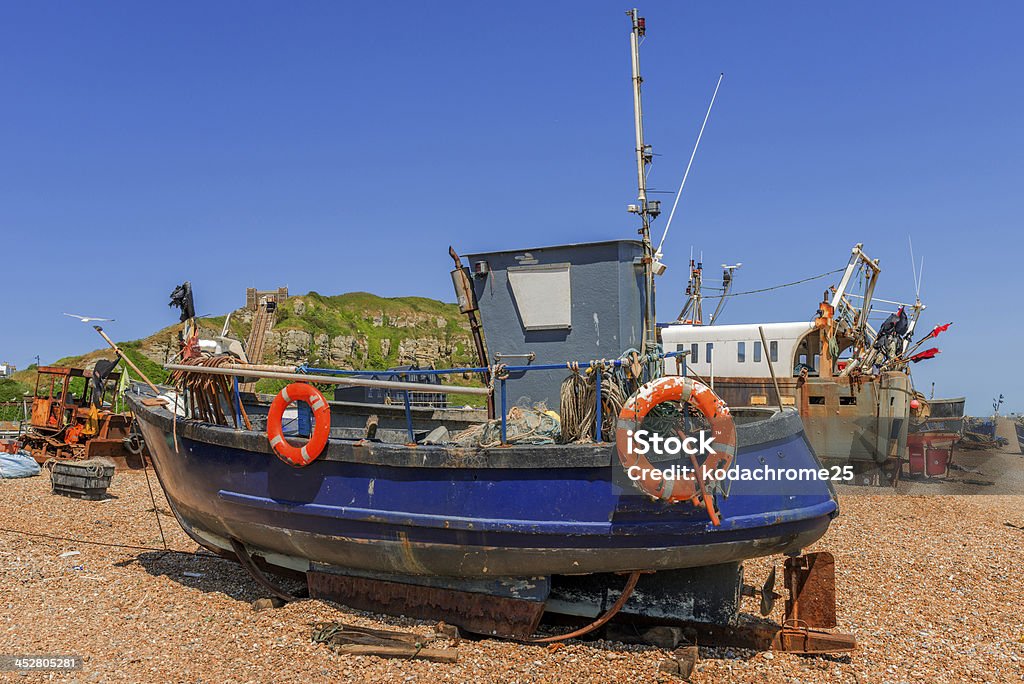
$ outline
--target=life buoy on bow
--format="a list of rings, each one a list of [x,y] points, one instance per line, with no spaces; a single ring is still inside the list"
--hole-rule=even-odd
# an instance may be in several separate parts
[[[702,383],[687,377],[665,376],[645,384],[625,402],[619,414],[616,438],[618,459],[628,473],[633,466],[638,466],[642,475],[631,479],[640,490],[657,499],[672,503],[687,501],[705,508],[714,525],[720,525],[720,517],[713,493],[709,492],[705,482],[717,471],[728,470],[736,453],[736,433],[735,424],[727,406],[711,389]],[[689,456],[693,475],[678,479],[667,479],[650,476],[655,469],[646,456],[630,448],[632,432],[639,428],[644,419],[656,405],[669,401],[677,401],[692,405],[700,411],[710,424],[714,439],[713,445],[714,453],[707,453],[703,464],[699,464],[695,456]]]
[[[327,443],[330,432],[330,408],[322,393],[313,386],[303,383],[293,383],[282,389],[272,402],[267,419],[267,437],[272,448],[280,459],[296,467],[303,467],[309,464],[320,455]],[[314,419],[313,433],[308,442],[300,447],[292,446],[283,436],[282,420],[285,409],[294,401],[302,401],[308,404],[312,410]]]

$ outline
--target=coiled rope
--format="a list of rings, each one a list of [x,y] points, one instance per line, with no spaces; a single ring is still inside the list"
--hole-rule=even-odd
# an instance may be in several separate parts
[[[561,384],[560,395],[561,443],[592,442],[596,437],[597,407],[597,374],[601,374],[602,435],[610,435],[614,433],[617,417],[628,396],[624,387],[624,378],[618,373],[612,372],[615,365],[603,359],[598,361],[592,361],[585,374],[581,374],[578,364],[567,364],[571,373]]]

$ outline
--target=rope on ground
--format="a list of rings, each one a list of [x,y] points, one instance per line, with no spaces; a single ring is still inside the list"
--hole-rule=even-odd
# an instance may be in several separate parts
[[[225,558],[214,554],[148,546],[102,542],[91,540],[60,536],[1,527],[0,532],[4,532],[49,540],[79,544],[136,550],[156,551],[163,553],[172,553],[213,559],[233,561],[235,559]]]

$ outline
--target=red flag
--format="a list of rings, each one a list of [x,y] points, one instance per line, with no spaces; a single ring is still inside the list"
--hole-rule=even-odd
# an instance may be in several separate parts
[[[951,322],[944,325],[939,325],[935,327],[932,331],[925,339],[936,337],[941,333],[947,330],[953,323]]]
[[[937,348],[931,348],[914,355],[909,358],[910,361],[916,363],[922,360],[929,359],[934,357],[940,353],[940,350]]]

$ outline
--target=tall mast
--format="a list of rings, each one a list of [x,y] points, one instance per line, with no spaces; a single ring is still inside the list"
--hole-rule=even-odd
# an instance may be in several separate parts
[[[639,46],[641,37],[645,36],[646,26],[645,19],[639,16],[636,8],[627,12],[632,21],[631,40],[632,72],[638,184],[638,205],[629,205],[629,211],[641,216],[642,226],[638,232],[642,237],[645,292],[645,304],[643,349],[645,353],[654,349],[657,344],[656,333],[654,273],[653,268],[654,255],[650,237],[650,222],[660,214],[660,201],[648,201],[646,179],[648,166],[652,160],[653,154],[651,146],[645,144],[643,131],[641,85],[643,80],[640,74]]]

